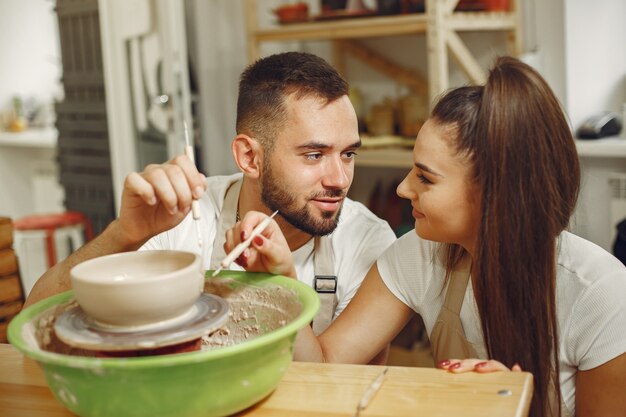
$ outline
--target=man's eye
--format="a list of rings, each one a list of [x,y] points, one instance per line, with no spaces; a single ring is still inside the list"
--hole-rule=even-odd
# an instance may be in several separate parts
[[[348,159],[352,159],[358,154],[354,151],[348,151],[343,153],[344,158]]]
[[[320,153],[309,153],[304,155],[305,159],[310,160],[319,160],[322,156],[322,154]]]

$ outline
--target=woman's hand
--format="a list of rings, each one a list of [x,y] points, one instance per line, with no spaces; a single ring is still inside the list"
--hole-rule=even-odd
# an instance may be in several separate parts
[[[457,359],[448,359],[440,362],[437,366],[438,368],[446,370],[453,373],[475,372],[482,373],[486,373],[502,371],[506,371],[521,372],[522,370],[520,366],[516,364],[510,369],[500,362],[495,360],[473,359],[465,359],[461,360]]]
[[[251,245],[234,261],[250,272],[267,272],[296,278],[296,274],[291,251],[281,230],[276,221],[272,219],[266,228],[257,236],[253,239]],[[226,232],[226,240],[224,244],[224,249],[227,254],[239,243],[246,240],[251,234],[253,229],[267,217],[267,215],[256,211],[249,211],[243,219]]]

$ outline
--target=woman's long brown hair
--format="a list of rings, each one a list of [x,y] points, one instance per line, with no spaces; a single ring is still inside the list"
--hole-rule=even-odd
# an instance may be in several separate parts
[[[453,128],[452,141],[459,155],[466,156],[472,165],[472,179],[481,191],[482,214],[472,268],[474,289],[486,346],[490,357],[510,367],[516,363],[534,376],[534,392],[530,413],[533,417],[550,415],[549,391],[552,384],[556,387],[556,406],[560,415],[560,405],[557,314],[555,301],[556,287],[557,237],[567,227],[578,197],[580,178],[580,169],[574,141],[565,116],[558,101],[545,81],[534,69],[514,58],[501,57],[496,62],[484,87],[461,87],[446,94],[433,109],[432,116],[436,122]],[[458,247],[448,246],[449,261],[458,258]],[[450,261],[448,269],[455,267]]]

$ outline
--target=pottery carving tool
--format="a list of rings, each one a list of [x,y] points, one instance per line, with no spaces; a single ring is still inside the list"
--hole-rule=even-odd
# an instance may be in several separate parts
[[[356,411],[353,417],[359,417],[361,411],[365,409],[369,404],[373,398],[380,389],[384,380],[384,378],[389,369],[390,368],[386,367],[381,373],[372,383],[365,392],[362,397],[357,406]]]
[[[202,237],[199,224],[200,216],[200,211],[199,202],[195,197],[192,202],[192,216],[195,222],[198,242],[198,246],[202,248]],[[194,151],[189,138],[189,134],[188,127],[186,121],[183,121],[184,132],[185,142],[185,153],[190,160],[195,164],[195,160]]]
[[[245,249],[249,247],[253,239],[261,233],[269,224],[271,220],[278,212],[276,209],[272,215],[267,217],[252,230],[251,235],[247,239],[240,243],[222,260],[218,269],[213,272],[212,277],[216,276],[223,268],[226,268],[236,259],[243,253]]]

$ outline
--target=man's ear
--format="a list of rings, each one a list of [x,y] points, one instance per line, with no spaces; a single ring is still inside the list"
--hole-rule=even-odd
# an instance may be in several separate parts
[[[232,140],[231,148],[235,162],[244,175],[254,178],[259,178],[262,162],[263,153],[260,143],[254,139],[244,134],[239,134]]]

